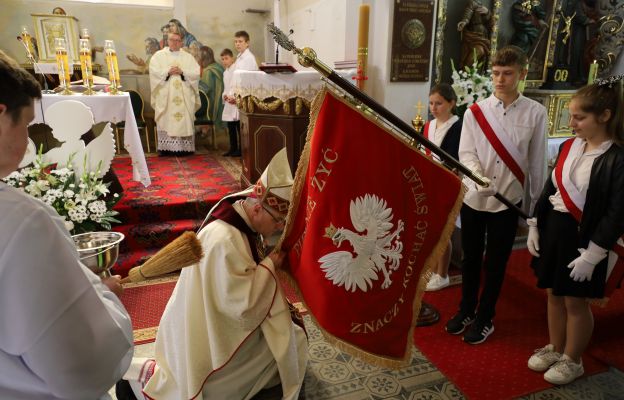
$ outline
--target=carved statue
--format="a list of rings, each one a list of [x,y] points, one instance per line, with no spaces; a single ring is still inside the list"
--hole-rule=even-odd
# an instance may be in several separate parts
[[[516,0],[512,8],[512,22],[515,29],[514,33],[509,43],[520,48],[530,56],[534,47],[537,46],[538,39],[543,31],[549,27],[545,20],[546,16],[546,12],[539,1],[531,0]]]
[[[555,66],[565,66],[568,70],[568,82],[575,84],[580,84],[585,82],[587,78],[587,67],[584,63],[584,53],[589,37],[588,27],[595,22],[587,16],[584,2],[576,0],[564,0],[559,10],[560,23],[555,52]]]
[[[483,5],[479,0],[469,0],[464,11],[462,18],[458,24],[457,29],[462,35],[461,57],[460,62],[460,68],[472,65],[475,60],[480,63],[485,70],[491,46],[492,15],[488,8]]]

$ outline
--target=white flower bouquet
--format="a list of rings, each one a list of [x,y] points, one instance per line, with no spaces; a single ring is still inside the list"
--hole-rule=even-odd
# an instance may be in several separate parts
[[[65,221],[65,225],[72,235],[87,232],[101,230],[111,230],[111,223],[121,223],[115,217],[119,213],[111,208],[121,199],[117,193],[107,197],[109,184],[102,181],[95,172],[85,173],[81,176],[77,176],[72,166],[71,157],[66,167],[58,168],[54,165],[44,163],[40,153],[34,161],[32,165],[13,172],[3,180],[9,185],[40,199],[54,208]]]
[[[477,102],[485,99],[491,95],[493,91],[492,81],[490,78],[492,72],[488,68],[483,76],[480,72],[482,65],[477,62],[475,57],[475,60],[471,66],[467,66],[462,70],[457,71],[451,59],[452,72],[452,86],[457,96],[457,113],[460,117],[464,114],[468,107]]]

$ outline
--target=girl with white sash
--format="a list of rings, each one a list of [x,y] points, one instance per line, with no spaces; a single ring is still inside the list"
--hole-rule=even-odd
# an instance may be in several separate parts
[[[550,343],[537,351],[528,361],[528,368],[544,373],[544,379],[551,383],[561,385],[571,382],[584,374],[581,357],[591,338],[593,327],[593,318],[589,300],[604,298],[607,274],[617,260],[617,255],[610,251],[624,232],[624,143],[624,105],[621,75],[584,87],[575,94],[569,106],[570,124],[577,136],[562,144],[556,166],[536,205],[535,218],[528,220],[530,228],[527,246],[533,256],[538,280],[537,286],[546,289],[548,294],[548,322]]]

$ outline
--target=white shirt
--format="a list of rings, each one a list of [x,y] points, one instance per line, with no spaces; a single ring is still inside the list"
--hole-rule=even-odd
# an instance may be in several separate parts
[[[546,169],[545,158],[545,134],[547,126],[547,116],[545,107],[535,101],[521,95],[505,109],[502,101],[493,95],[478,103],[482,109],[487,108],[494,114],[500,124],[506,128],[506,132],[497,132],[498,135],[507,135],[509,140],[516,146],[521,157],[527,161],[528,171],[524,171],[528,193],[530,197],[530,215],[543,187]],[[491,180],[496,185],[497,191],[513,203],[518,203],[523,200],[524,190],[521,184],[496,152],[479,126],[471,110],[467,109],[464,117],[459,149],[459,161],[472,170]],[[464,198],[464,203],[475,210],[493,212],[504,211],[507,207],[492,196],[484,197],[478,194],[474,182],[464,180],[469,189]]]
[[[61,217],[48,205],[0,182],[0,301],[0,399],[22,400],[57,399],[85,399],[109,398],[107,392],[129,367],[133,352],[132,328],[129,316],[118,298],[103,285],[99,278],[78,261],[78,253]]]
[[[456,115],[452,115],[448,120],[442,123],[435,119],[435,131],[432,136],[430,132],[430,134],[432,142],[438,146],[440,146],[450,128],[455,122],[459,120],[459,117]]]
[[[573,153],[572,148],[567,157],[567,161],[571,162],[570,171],[570,179],[572,183],[583,196],[586,197],[590,179],[591,169],[596,158],[603,154],[610,148],[613,143],[611,140],[607,140],[597,148],[590,151],[585,151],[586,144],[578,147],[577,151]],[[555,170],[553,170],[551,177],[553,184],[557,190],[555,194],[550,196],[549,199],[555,210],[561,212],[569,212],[562,199],[555,176]]]
[[[259,68],[255,57],[249,48],[247,48],[237,56],[237,58],[234,64],[234,70],[257,71]]]
[[[439,122],[438,119],[435,119],[431,122],[430,127],[435,127],[434,132],[429,132],[429,138],[436,146],[440,147],[447,133],[450,128],[460,118],[456,115],[452,115],[448,120],[442,123]],[[441,161],[440,157],[432,153],[434,159],[439,162]]]

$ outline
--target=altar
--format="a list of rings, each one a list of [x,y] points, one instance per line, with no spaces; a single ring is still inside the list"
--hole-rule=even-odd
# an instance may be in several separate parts
[[[234,71],[232,84],[240,114],[240,137],[242,160],[241,186],[245,187],[257,181],[275,153],[283,147],[287,147],[288,159],[294,176],[300,156],[305,144],[309,120],[310,104],[324,84],[319,73],[315,71],[299,71],[295,73],[276,73],[270,74],[260,71]],[[355,75],[356,70],[345,70],[338,73],[347,79]]]
[[[121,92],[119,95],[110,95],[107,93],[98,93],[94,95],[88,96],[78,94],[74,95],[43,94],[41,100],[36,101],[35,106],[35,117],[32,123],[45,123],[45,111],[51,105],[60,101],[69,100],[73,100],[82,102],[90,108],[94,116],[95,122],[111,122],[116,123],[125,120],[124,141],[123,145],[130,155],[132,161],[133,171],[133,180],[141,182],[146,187],[151,184],[149,173],[130,99],[129,94]]]

